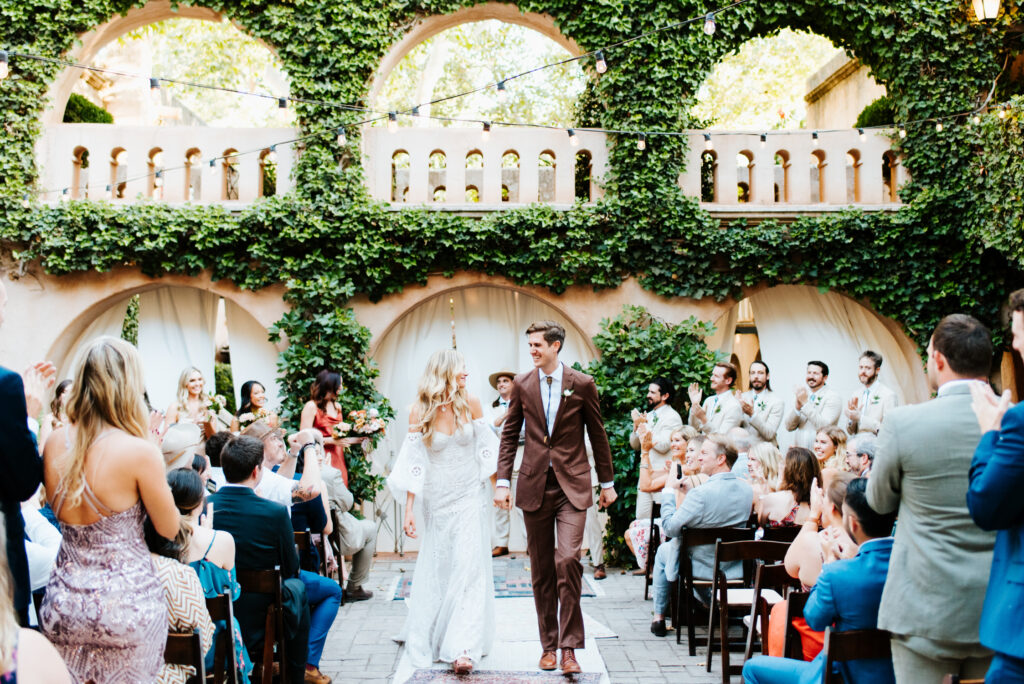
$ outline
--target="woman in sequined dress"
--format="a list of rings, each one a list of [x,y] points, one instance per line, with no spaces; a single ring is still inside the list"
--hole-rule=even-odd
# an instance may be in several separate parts
[[[95,339],[76,364],[73,387],[66,410],[70,425],[54,432],[44,447],[44,478],[53,508],[62,525],[63,539],[40,614],[41,628],[64,658],[74,681],[109,684],[153,682],[162,664],[168,621],[163,593],[143,537],[143,519],[148,514],[158,534],[172,539],[179,531],[179,515],[166,480],[160,450],[147,439],[149,430],[141,368],[137,352],[129,343],[110,337]]]

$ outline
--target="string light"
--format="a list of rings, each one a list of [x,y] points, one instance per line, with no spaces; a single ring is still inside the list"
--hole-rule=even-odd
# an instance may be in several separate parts
[[[638,151],[644,151],[646,148],[646,133],[640,133],[637,140],[636,146]]]
[[[283,97],[279,97],[278,100],[278,108],[281,109],[287,109],[288,106],[288,102],[287,98]]]
[[[907,133],[904,123],[903,125],[902,123],[898,125],[898,134],[901,139],[902,139],[907,137]]]
[[[857,130],[859,138],[862,142],[866,140],[866,136],[865,132],[863,128],[858,128]]]
[[[339,127],[337,130],[337,142],[338,146],[343,147],[347,146],[347,139],[344,127]]]
[[[935,128],[936,132],[942,132],[943,130],[943,125],[941,121],[936,121]]]
[[[596,71],[600,74],[604,74],[607,70],[607,64],[602,50],[598,50],[595,54],[595,65]]]
[[[574,129],[570,128],[566,130],[568,135],[570,145],[574,147],[578,146],[579,142],[578,138]]]
[[[814,131],[812,134],[812,145],[816,148],[819,144],[819,135],[818,131]]]
[[[420,113],[420,109],[419,105],[415,105],[411,110],[411,116],[415,117],[419,117]]]
[[[392,111],[388,113],[388,117],[387,128],[390,133],[395,133],[397,129],[397,112]]]
[[[505,81],[502,80],[497,83],[497,98],[500,103],[505,103],[508,98],[508,94]]]
[[[265,162],[269,164],[276,164],[278,159],[276,151],[276,145],[272,145],[269,149],[268,153],[265,157]]]
[[[972,122],[976,125],[980,124],[981,122],[981,118],[979,114],[975,113],[972,119]]]
[[[1005,106],[999,109],[998,116],[1001,119],[1005,119],[1007,116],[1007,110]]]
[[[112,193],[112,186],[109,184],[108,183],[105,187],[105,193],[109,194]]]
[[[716,24],[713,12],[706,14],[703,26],[703,30],[705,34],[710,36],[714,34],[716,30]]]
[[[159,79],[151,77],[149,78],[150,94],[151,99],[154,104],[160,104],[160,84]]]
[[[760,145],[762,149],[766,146],[767,138],[767,134],[763,132],[760,136]]]
[[[710,134],[706,133],[703,135],[705,143],[705,150],[709,151],[713,150],[713,142]]]
[[[481,137],[483,141],[489,140],[491,128],[491,123],[486,121],[482,125],[482,132]]]
[[[9,75],[9,57],[8,52],[4,50],[0,50],[0,80],[6,79]]]

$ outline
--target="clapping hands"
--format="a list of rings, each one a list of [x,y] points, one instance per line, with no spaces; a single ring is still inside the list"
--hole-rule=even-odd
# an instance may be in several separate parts
[[[1001,396],[997,397],[988,383],[978,381],[970,383],[970,387],[972,398],[972,408],[977,418],[980,429],[983,434],[989,431],[999,429],[1004,415],[1009,408],[1011,395],[1010,390],[1004,390]]]
[[[55,382],[56,368],[53,363],[45,361],[35,363],[29,366],[22,375],[27,409],[27,417],[38,418],[42,411],[45,404],[45,398],[49,390]]]

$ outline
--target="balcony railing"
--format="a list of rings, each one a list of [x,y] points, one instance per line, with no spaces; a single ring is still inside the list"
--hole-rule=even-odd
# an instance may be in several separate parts
[[[287,144],[275,149],[274,144],[297,136],[292,129],[236,129],[193,127],[128,127],[93,124],[65,124],[46,127],[37,149],[42,187],[59,192],[41,198],[48,201],[62,196],[132,202],[140,197],[169,202],[223,202],[231,207],[290,190],[296,148]],[[485,211],[538,202],[567,207],[577,200],[594,201],[602,195],[602,180],[609,166],[605,134],[578,131],[574,141],[563,130],[495,128],[485,137],[479,129],[449,128],[401,128],[392,133],[383,128],[365,128],[362,147],[369,195],[394,207],[426,206],[441,210]],[[745,213],[827,211],[850,205],[879,208],[899,204],[897,190],[908,178],[886,132],[869,132],[862,137],[852,130],[814,135],[808,131],[769,134],[721,131],[712,133],[713,149],[706,149],[703,133],[690,134],[686,171],[677,179],[682,189],[712,210]]]

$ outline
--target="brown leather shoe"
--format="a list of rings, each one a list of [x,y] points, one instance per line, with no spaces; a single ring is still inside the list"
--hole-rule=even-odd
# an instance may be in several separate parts
[[[350,589],[345,589],[343,593],[345,601],[355,602],[367,600],[371,599],[373,595],[373,591],[365,590],[361,585]]]
[[[554,651],[544,651],[540,659],[538,667],[542,670],[554,670],[557,666],[557,653]]]
[[[304,683],[317,684],[331,684],[331,678],[325,675],[312,665],[307,664],[305,669],[304,678]]]
[[[499,546],[492,549],[492,557],[498,557],[508,555],[509,551],[508,547]]]
[[[574,649],[563,648],[562,653],[561,670],[563,675],[566,674],[576,674],[581,673],[581,668],[577,661],[574,653]]]
[[[604,564],[601,564],[595,567],[593,576],[595,580],[601,580],[607,577],[606,569]]]

